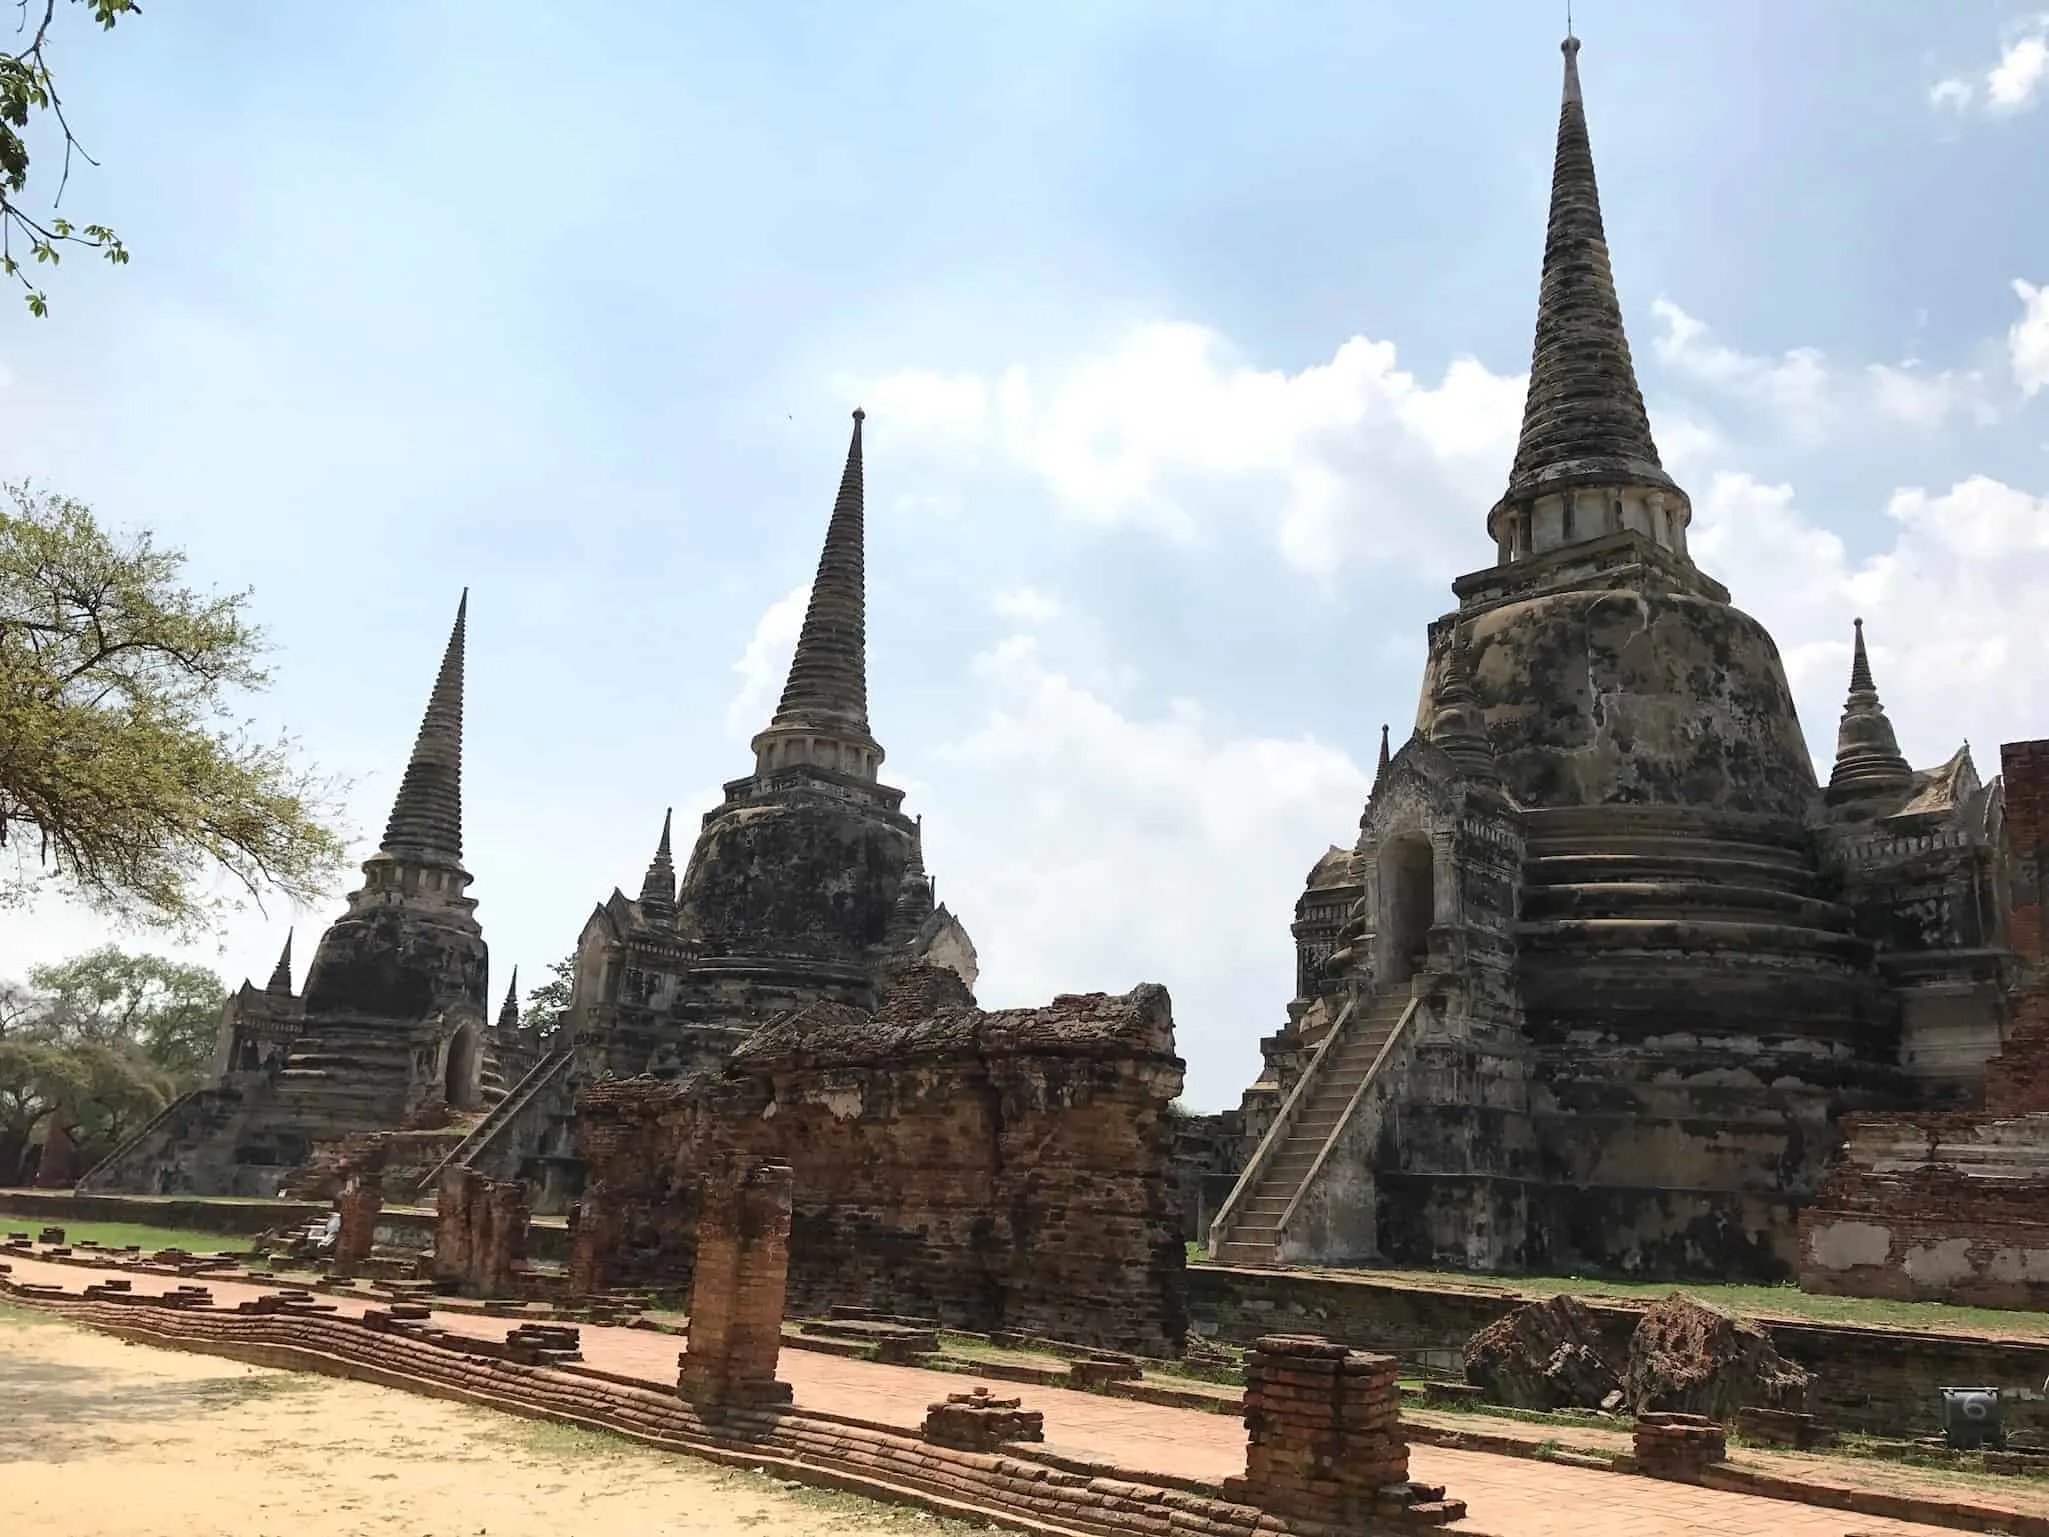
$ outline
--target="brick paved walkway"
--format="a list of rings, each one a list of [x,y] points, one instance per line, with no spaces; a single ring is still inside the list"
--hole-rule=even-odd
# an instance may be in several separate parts
[[[1950,1530],[1544,1462],[1428,1446],[1412,1447],[1410,1475],[1467,1502],[1470,1528],[1495,1537],[1948,1537]],[[1024,1396],[1027,1407],[1044,1412],[1048,1450],[1119,1467],[1214,1482],[1244,1469],[1244,1427],[1232,1417],[1069,1390],[991,1381],[991,1390]],[[778,1374],[792,1385],[798,1407],[916,1431],[927,1403],[974,1385],[973,1377],[848,1359],[800,1349],[784,1350]],[[679,1338],[652,1331],[583,1324],[580,1342],[586,1365],[671,1389],[675,1379]],[[78,1289],[105,1275],[129,1274],[140,1293],[167,1290],[174,1280],[11,1258],[15,1279]],[[436,1309],[434,1323],[453,1332],[502,1341],[511,1319]],[[277,1287],[202,1280],[226,1308]],[[349,1316],[375,1305],[359,1298],[324,1297]]]

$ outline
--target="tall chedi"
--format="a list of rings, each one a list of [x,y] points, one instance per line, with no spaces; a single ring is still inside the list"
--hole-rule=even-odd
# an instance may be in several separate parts
[[[1247,1095],[1248,1117],[1280,1122],[1295,1085],[1305,1128],[1270,1132],[1269,1159],[1218,1236],[1230,1256],[1605,1270],[1670,1275],[1785,1277],[1794,1268],[1796,1211],[1816,1186],[1840,1109],[1884,1103],[1896,1086],[1892,1016],[1850,909],[1832,899],[1811,826],[1821,794],[1774,641],[1690,555],[1691,501],[1662,464],[1639,385],[1611,267],[1579,70],[1580,40],[1568,36],[1527,396],[1507,486],[1484,520],[1495,562],[1454,581],[1457,608],[1432,623],[1413,733],[1378,774],[1351,863],[1362,893],[1323,964],[1297,923],[1299,990],[1286,1028],[1261,1044],[1269,1070]],[[1869,711],[1847,726],[1859,782],[1898,772]],[[1328,1120],[1394,1115],[1395,1141],[1362,1122],[1338,1138],[1366,1167],[1320,1155]],[[1340,1022],[1345,1035],[1324,1056],[1343,1067],[1323,1104],[1305,1050]],[[1312,1192],[1289,1169],[1335,1167],[1339,1185]]]
[[[776,1012],[818,1001],[872,1007],[906,948],[974,981],[973,947],[955,918],[931,900],[915,822],[901,810],[904,792],[879,782],[884,753],[868,721],[864,413],[858,410],[784,691],[770,720],[752,739],[753,771],[725,785],[722,802],[705,816],[679,881],[674,874],[667,821],[637,902],[619,891],[594,911],[579,940],[575,1030],[584,1049],[613,1072],[673,1075],[718,1064]]]

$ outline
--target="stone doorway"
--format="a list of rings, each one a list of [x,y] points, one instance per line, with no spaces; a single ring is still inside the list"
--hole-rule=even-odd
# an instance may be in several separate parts
[[[1405,984],[1422,969],[1427,956],[1429,931],[1435,916],[1435,865],[1433,848],[1428,838],[1416,833],[1391,841],[1379,859],[1384,941],[1381,975],[1388,985]]]
[[[444,1095],[450,1109],[467,1110],[476,1108],[481,1094],[481,1054],[479,1033],[474,1021],[465,1021],[450,1039],[446,1059]]]

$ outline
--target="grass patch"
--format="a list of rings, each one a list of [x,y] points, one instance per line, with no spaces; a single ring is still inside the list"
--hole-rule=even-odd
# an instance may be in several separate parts
[[[1684,1282],[1644,1282],[1572,1276],[1490,1276],[1457,1271],[1330,1269],[1295,1273],[1477,1291],[1510,1292],[1537,1298],[1560,1294],[1648,1303],[1678,1290],[1735,1317],[1770,1318],[1910,1329],[1941,1333],[1985,1333],[2049,1338],[2049,1313],[1997,1310],[1936,1303],[1809,1295],[1793,1284],[1727,1284]]]
[[[223,1252],[247,1253],[255,1238],[116,1222],[68,1221],[50,1225],[62,1226],[69,1243],[88,1240],[106,1247],[141,1246],[145,1252],[174,1247],[200,1254]],[[0,1233],[27,1231],[33,1237],[41,1232],[46,1223],[0,1212]]]

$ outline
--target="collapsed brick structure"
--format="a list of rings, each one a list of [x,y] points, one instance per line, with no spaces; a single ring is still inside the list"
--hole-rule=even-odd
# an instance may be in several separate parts
[[[716,1407],[755,1407],[792,1402],[792,1389],[776,1377],[787,1291],[794,1176],[788,1164],[726,1156],[717,1160],[701,1179],[688,1345],[679,1362],[679,1394],[701,1410]]]
[[[1574,40],[1569,37],[1528,396],[1508,486],[1485,520],[1496,563],[1454,580],[1457,609],[1430,624],[1420,702],[1409,740],[1383,756],[1354,842],[1317,859],[1296,909],[1297,995],[1241,1108],[1254,1151],[1210,1234],[1214,1253],[1231,1263],[1361,1263],[1780,1280],[1797,1267],[1797,1212],[1815,1197],[1842,1113],[1973,1099],[2002,1036],[2012,969],[2001,932],[2000,786],[1981,783],[1966,750],[1932,771],[1909,767],[1879,702],[1860,626],[1830,782],[1818,782],[1775,643],[1689,553],[1690,498],[1661,465],[1633,367],[1605,239]]]
[[[531,1212],[524,1187],[516,1182],[495,1182],[464,1168],[444,1175],[439,1192],[432,1267],[436,1281],[480,1297],[504,1296],[512,1290],[518,1268],[526,1258]]]
[[[293,992],[290,936],[266,988],[245,982],[224,1008],[210,1083],[179,1098],[78,1182],[81,1191],[274,1196],[324,1150],[345,1144],[357,1161],[401,1125],[442,1128],[424,1139],[442,1143],[429,1165],[463,1136],[464,1116],[476,1118],[503,1094],[505,1070],[526,1046],[503,1015],[496,1030],[485,1012],[488,956],[463,863],[461,805],[463,679],[467,602],[465,591],[380,847],[363,866],[364,882],[319,942],[300,995]],[[305,1194],[328,1199],[346,1177],[345,1159],[333,1159],[328,1181]]]
[[[885,755],[868,722],[866,665],[863,412],[855,411],[852,437],[785,690],[770,723],[753,739],[753,772],[724,786],[723,803],[706,813],[679,883],[668,815],[636,898],[619,889],[593,910],[579,938],[568,1039],[513,1090],[511,1103],[460,1150],[460,1161],[494,1175],[529,1180],[541,1211],[564,1211],[581,1189],[584,1171],[575,1149],[576,1095],[589,1082],[648,1074],[667,1081],[720,1068],[757,1029],[789,1009],[820,1003],[874,1010],[897,967],[915,961],[950,969],[971,989],[978,972],[974,946],[964,927],[940,902],[924,864],[921,823],[903,812],[904,793],[878,779]]]
[[[850,1304],[981,1331],[1013,1330],[1158,1356],[1177,1353],[1187,1328],[1182,1293],[1183,1251],[1167,1186],[1168,1107],[1183,1082],[1165,989],[1145,985],[1124,996],[1066,996],[1041,1009],[980,1011],[952,972],[914,966],[877,1013],[824,1002],[786,1014],[738,1048],[725,1070],[673,1084],[623,1079],[593,1085],[581,1102],[577,1133],[591,1172],[588,1202],[579,1209],[571,1269],[581,1284],[682,1287],[695,1270],[701,1174],[731,1154],[786,1160],[795,1179],[789,1286],[792,1307],[811,1314]]]
[[[336,1271],[344,1274],[368,1261],[374,1248],[377,1223],[383,1205],[381,1180],[373,1174],[352,1176],[336,1199],[339,1221],[332,1257]]]
[[[2002,760],[2009,892],[2008,938],[2020,964],[2011,1027],[1999,1052],[1984,1065],[1983,1108],[1849,1116],[1837,1165],[1800,1224],[1802,1287],[1817,1293],[1944,1301],[1961,1305],[2035,1309],[2049,1307],[2049,939],[2041,919],[2043,882],[2049,867],[2049,739],[2005,745]]]

